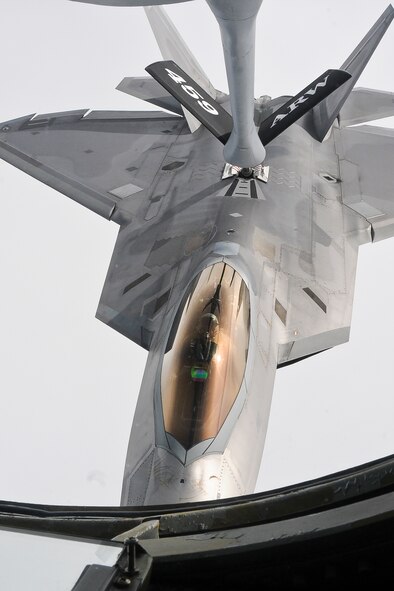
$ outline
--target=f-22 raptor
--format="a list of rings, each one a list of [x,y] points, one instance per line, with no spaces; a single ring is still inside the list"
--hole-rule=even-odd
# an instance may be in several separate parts
[[[338,70],[327,70],[295,96],[254,98],[254,56],[255,22],[262,0],[207,0],[221,30],[230,94],[215,89],[161,7],[151,0],[72,0],[79,2],[115,6],[144,6],[164,59],[147,67],[148,77],[124,78],[118,89],[160,107],[163,111],[127,112],[78,111],[21,117],[0,125],[0,157],[121,227],[97,312],[98,318],[150,352],[130,436],[121,501],[123,505],[163,504],[211,500],[253,492],[264,446],[276,369],[345,342],[349,337],[358,247],[364,243],[394,236],[394,131],[360,124],[394,115],[394,94],[353,87],[394,17],[391,4]]]

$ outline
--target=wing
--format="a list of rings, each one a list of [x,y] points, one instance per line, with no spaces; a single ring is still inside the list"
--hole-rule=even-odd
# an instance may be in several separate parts
[[[89,112],[84,110],[35,116],[28,116],[0,124],[0,157],[20,169],[104,217],[120,223],[130,220],[142,199],[149,198],[152,182],[170,147],[185,128],[184,119],[167,114],[155,112]]]
[[[393,174],[394,152],[394,130],[369,126],[358,127],[335,130],[337,150],[339,156],[343,201],[348,207],[362,216],[371,224],[373,240],[375,241],[394,236],[394,183]]]
[[[189,1],[191,0],[72,0],[70,1],[92,4],[110,6],[135,6],[133,7],[142,6],[146,6],[167,4],[171,4]]]

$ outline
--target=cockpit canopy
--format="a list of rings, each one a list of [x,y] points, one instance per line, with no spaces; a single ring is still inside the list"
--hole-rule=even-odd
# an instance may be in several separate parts
[[[250,313],[249,293],[245,283],[239,274],[226,263],[217,263],[203,270],[193,281],[179,309],[164,357],[161,380],[162,400],[165,430],[175,438],[185,449],[189,449],[201,442],[216,437],[228,414],[239,392],[245,370],[249,345]]]

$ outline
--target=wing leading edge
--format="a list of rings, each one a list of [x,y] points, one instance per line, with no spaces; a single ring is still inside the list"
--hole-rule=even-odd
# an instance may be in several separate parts
[[[394,8],[390,4],[370,30],[343,64],[340,68],[351,74],[351,77],[344,85],[314,108],[312,121],[309,126],[309,130],[316,139],[322,141],[330,129],[352,91],[355,85],[394,18]]]

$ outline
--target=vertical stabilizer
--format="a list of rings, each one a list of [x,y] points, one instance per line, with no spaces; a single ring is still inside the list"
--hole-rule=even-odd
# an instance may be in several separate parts
[[[375,24],[340,68],[351,74],[351,79],[340,88],[313,109],[313,128],[311,131],[315,138],[322,142],[356,83],[394,17],[394,8],[390,4]]]
[[[223,154],[227,163],[242,167],[254,167],[264,162],[266,151],[258,136],[254,121],[255,39],[256,18],[263,0],[206,0],[209,6],[214,14],[220,29],[229,88],[231,111],[233,119],[233,129],[224,149]]]
[[[217,93],[206,75],[163,8],[156,6],[145,7],[146,13],[160,50],[164,60],[173,60],[211,96],[216,99]],[[192,132],[196,130],[201,124],[194,116],[182,107],[189,126]]]

